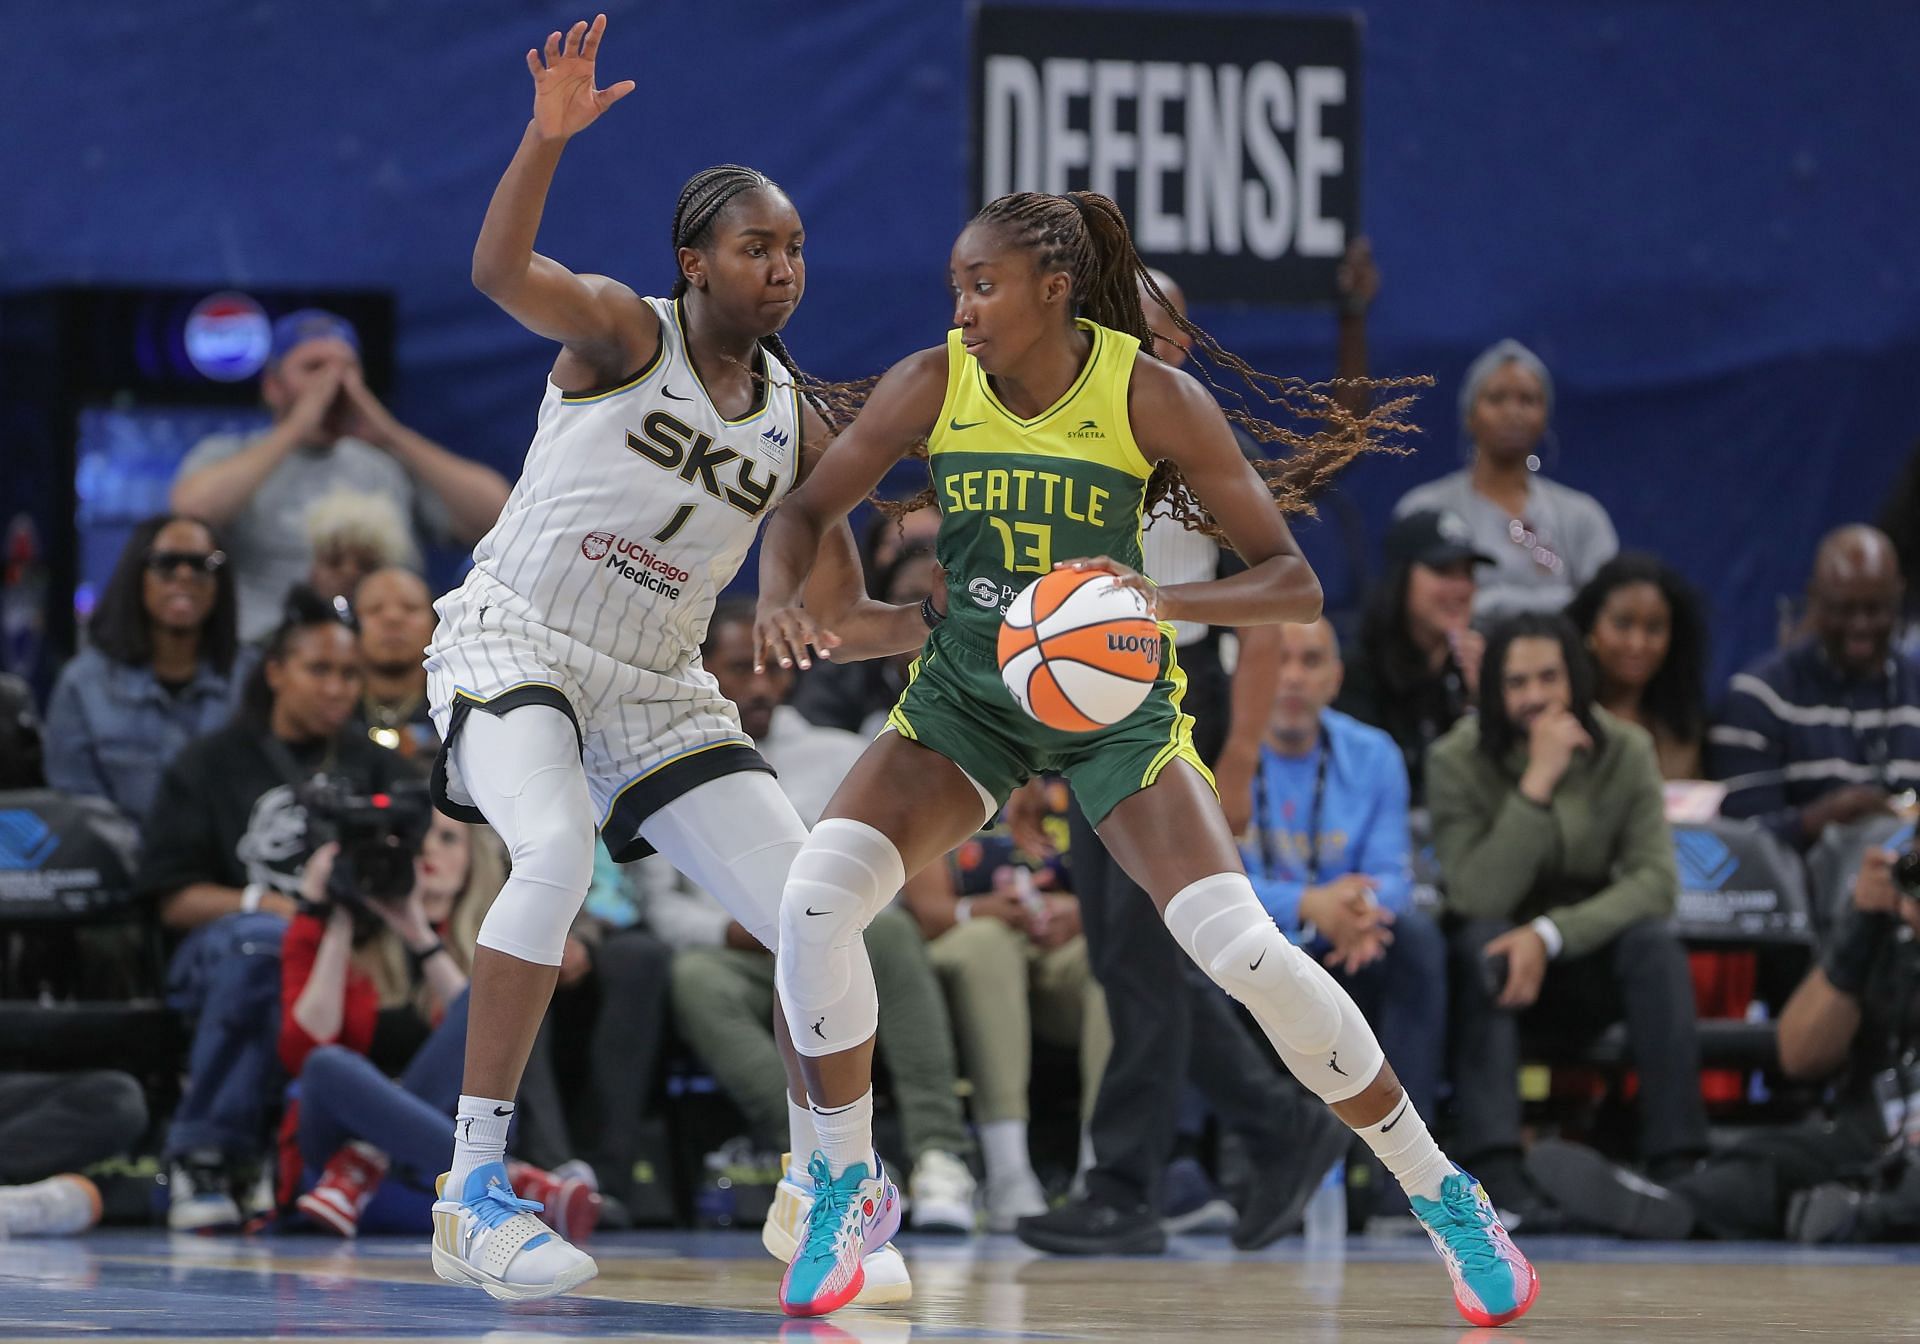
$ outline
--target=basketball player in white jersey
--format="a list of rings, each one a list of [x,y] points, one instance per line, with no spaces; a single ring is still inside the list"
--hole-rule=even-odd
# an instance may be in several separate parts
[[[427,656],[432,712],[443,743],[434,792],[450,814],[491,824],[510,848],[513,872],[478,934],[453,1162],[434,1208],[433,1263],[440,1276],[514,1301],[551,1296],[591,1279],[595,1263],[541,1224],[511,1190],[502,1157],[522,1071],[556,981],[567,930],[589,887],[597,825],[618,860],[657,851],[721,900],[739,922],[772,950],[786,870],[808,834],[697,655],[717,593],[736,573],[762,521],[824,446],[825,422],[801,400],[793,363],[778,335],[804,291],[803,231],[791,201],[763,174],[729,164],[697,174],[682,191],[672,228],[678,271],[672,299],[645,298],[606,276],[576,274],[533,250],[546,195],[565,142],[635,87],[631,80],[597,90],[593,63],[606,26],[604,14],[526,54],[535,85],[534,116],[490,204],[473,257],[474,283],[527,328],[560,343],[521,478],[462,586],[438,602],[439,626]],[[877,656],[918,647],[927,631],[920,612],[865,599],[850,532],[826,543],[828,577],[807,595],[846,636],[834,656]],[[804,1089],[778,1008],[774,1016],[787,1059],[796,1153],[816,1147]],[[906,1283],[897,1251],[869,1276]]]

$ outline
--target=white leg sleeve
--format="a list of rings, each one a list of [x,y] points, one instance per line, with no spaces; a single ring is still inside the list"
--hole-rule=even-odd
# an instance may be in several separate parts
[[[872,1037],[877,1025],[877,996],[861,931],[905,885],[904,862],[892,842],[874,827],[849,819],[828,819],[816,826],[791,867],[780,910],[780,953],[776,968],[776,981],[797,1051],[815,1057],[851,1048]]]
[[[1244,873],[1220,873],[1189,885],[1174,897],[1165,910],[1166,924],[1178,943],[1213,980],[1248,1008],[1294,1076],[1329,1104],[1347,1100],[1365,1090],[1379,1072],[1385,1060],[1374,1033],[1351,998],[1323,967],[1283,936],[1257,899]]]
[[[561,964],[566,935],[591,883],[596,841],[594,816],[573,724],[561,711],[545,704],[528,704],[499,716],[480,711],[468,713],[454,745],[460,773],[476,804],[509,849],[511,874],[486,916],[478,936],[479,944],[530,962],[555,966]]]
[[[689,879],[720,901],[730,915],[772,952],[779,947],[779,909],[789,870],[807,838],[807,830],[773,775],[755,770],[737,772],[706,782],[655,811],[639,829],[642,837]]]

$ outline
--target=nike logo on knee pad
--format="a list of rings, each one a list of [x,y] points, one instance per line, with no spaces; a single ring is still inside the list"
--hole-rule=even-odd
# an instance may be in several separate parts
[[[833,911],[817,911],[808,906],[804,912],[807,916],[821,916],[831,914]]]
[[[824,1015],[813,1024],[812,1029],[818,1038],[825,1040],[822,1028],[825,1020]]]
[[[1331,1070],[1344,1077],[1351,1076],[1338,1066],[1338,1058],[1336,1050],[1329,1061],[1328,1066]]]
[[[1260,955],[1249,967],[1250,972],[1258,970],[1264,959],[1269,949],[1263,948]]]

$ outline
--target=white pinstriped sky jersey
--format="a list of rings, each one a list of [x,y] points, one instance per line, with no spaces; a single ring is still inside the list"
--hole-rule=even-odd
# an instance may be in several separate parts
[[[661,347],[648,367],[616,389],[566,396],[549,381],[522,473],[496,525],[474,550],[474,573],[454,598],[460,606],[493,605],[566,634],[620,663],[662,672],[684,662],[703,640],[717,595],[738,571],[763,520],[793,484],[801,455],[797,393],[785,368],[768,355],[756,409],[742,419],[727,421],[716,410],[689,359],[678,303],[647,297],[660,320]]]

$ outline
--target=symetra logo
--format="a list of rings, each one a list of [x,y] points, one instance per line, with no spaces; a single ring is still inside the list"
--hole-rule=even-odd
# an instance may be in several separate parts
[[[1096,420],[1086,419],[1081,422],[1078,427],[1065,434],[1068,439],[1086,440],[1097,439],[1104,439],[1108,436],[1097,424]]]
[[[589,533],[581,542],[581,553],[586,559],[596,562],[604,561],[606,568],[639,587],[658,594],[670,600],[679,600],[690,573],[653,552],[640,543],[608,531]]]

